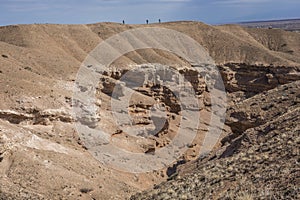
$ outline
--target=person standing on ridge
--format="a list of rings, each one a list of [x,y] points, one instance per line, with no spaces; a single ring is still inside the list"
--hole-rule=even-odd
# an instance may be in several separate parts
[[[161,23],[161,19],[159,19],[159,23]]]
[[[149,20],[147,18],[146,23],[147,24],[149,24]]]
[[[123,19],[123,24],[125,24],[125,21]]]

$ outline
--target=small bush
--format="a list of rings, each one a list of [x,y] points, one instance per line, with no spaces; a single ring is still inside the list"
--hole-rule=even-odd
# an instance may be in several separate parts
[[[79,190],[81,191],[79,192],[84,193],[88,193],[92,191],[93,191],[93,189],[87,188],[83,188]]]
[[[32,71],[32,68],[27,66],[27,67],[24,68],[25,70]]]

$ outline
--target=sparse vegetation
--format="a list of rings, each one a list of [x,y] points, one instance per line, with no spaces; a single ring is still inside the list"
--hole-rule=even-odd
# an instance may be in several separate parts
[[[25,70],[32,71],[32,68],[28,66],[24,67]]]
[[[88,193],[94,190],[90,188],[83,188],[79,190],[81,191],[79,192],[84,193]]]

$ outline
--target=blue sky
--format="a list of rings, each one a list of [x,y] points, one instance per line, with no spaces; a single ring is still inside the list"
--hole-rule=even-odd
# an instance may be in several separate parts
[[[300,0],[205,0],[154,0],[150,1],[136,0],[0,0],[0,25],[17,24],[46,23],[53,23],[76,24],[101,22],[105,21],[118,22],[126,21],[126,23],[145,23],[146,18],[151,22],[157,22],[159,18],[163,21],[192,20],[202,21],[209,24],[219,24],[245,21],[290,18],[300,18]]]

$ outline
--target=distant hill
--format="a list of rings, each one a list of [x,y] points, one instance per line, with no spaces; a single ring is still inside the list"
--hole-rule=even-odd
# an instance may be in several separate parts
[[[282,20],[278,20],[262,21],[242,22],[237,24],[244,26],[252,28],[254,27],[257,28],[278,28],[290,31],[300,31],[300,19],[286,19]]]

